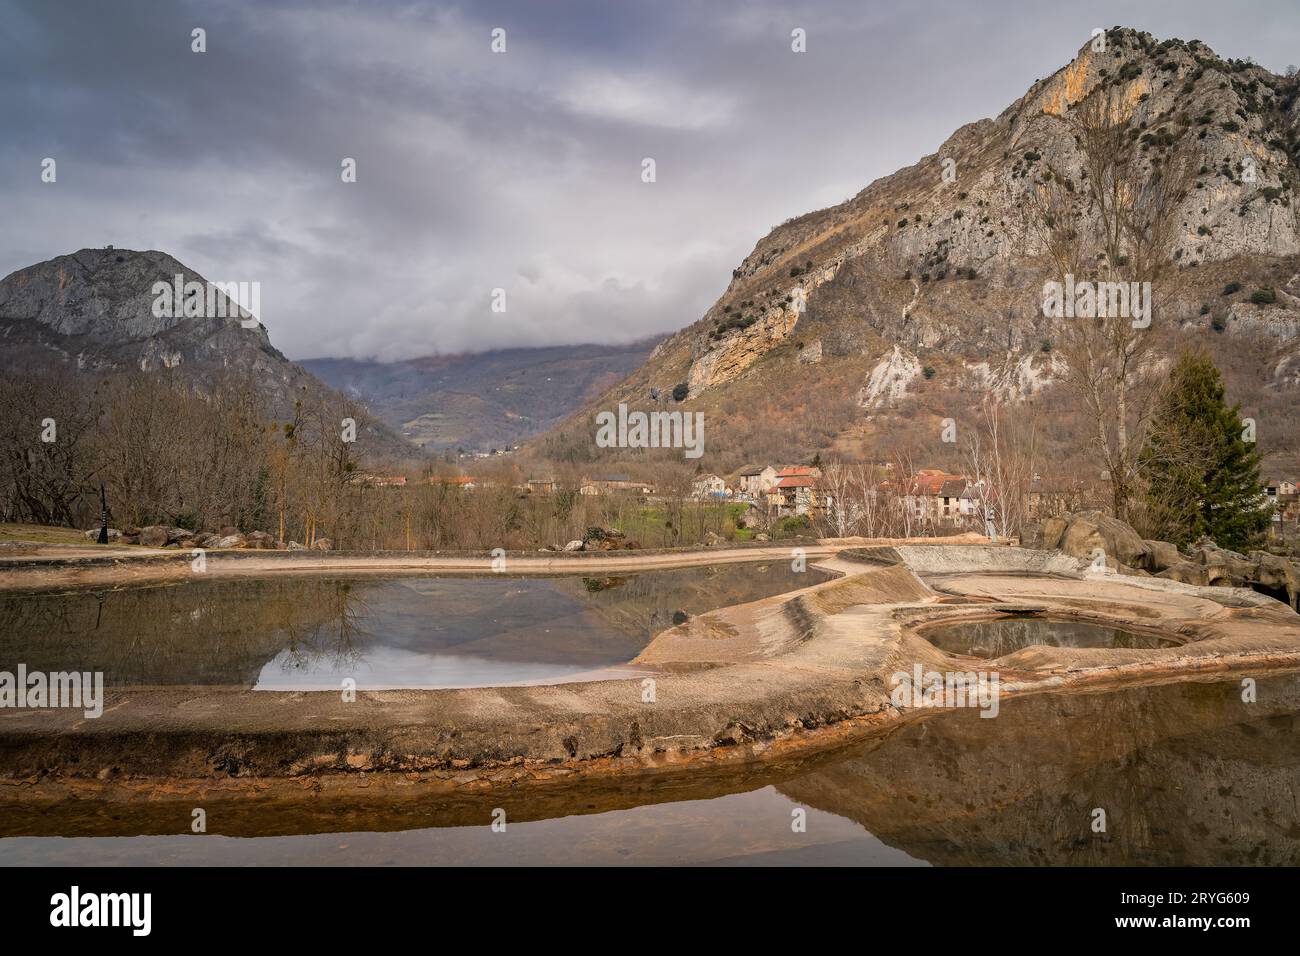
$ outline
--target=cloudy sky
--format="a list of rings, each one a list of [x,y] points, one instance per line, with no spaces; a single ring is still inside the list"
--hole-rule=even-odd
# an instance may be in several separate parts
[[[1279,73],[1300,58],[1300,16],[1294,0],[1188,0],[1057,3],[828,0],[735,3],[664,0],[378,3],[116,0],[0,0],[0,274],[90,245],[166,250],[211,280],[261,282],[263,319],[277,345],[295,360],[329,355],[386,359],[522,345],[627,341],[688,325],[720,294],[736,264],[771,227],[789,217],[841,201],[876,179],[931,153],[958,125],[995,114],[1070,59],[1096,26],[1133,25],[1163,38],[1202,39],[1225,57],[1248,57]],[[57,183],[40,182],[43,158],[57,159]],[[791,52],[791,29],[807,31],[807,53]],[[506,289],[507,313],[491,312],[492,289]],[[193,28],[206,29],[207,53],[191,52]],[[357,161],[357,183],[341,182],[343,158]],[[657,182],[640,180],[644,157],[657,161]],[[506,53],[491,52],[492,29],[505,29]]]

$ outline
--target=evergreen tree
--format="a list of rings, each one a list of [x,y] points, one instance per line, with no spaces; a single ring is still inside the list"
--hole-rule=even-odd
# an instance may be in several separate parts
[[[1239,406],[1228,407],[1220,374],[1212,359],[1204,351],[1184,351],[1173,369],[1152,420],[1151,435],[1140,459],[1146,483],[1147,530],[1155,537],[1185,546],[1206,534],[1222,547],[1241,551],[1256,543],[1271,519],[1270,509],[1264,508],[1260,477],[1260,455],[1255,445],[1243,440]]]

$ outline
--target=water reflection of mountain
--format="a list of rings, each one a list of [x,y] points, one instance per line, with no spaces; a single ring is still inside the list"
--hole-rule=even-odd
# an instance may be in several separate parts
[[[825,578],[820,572],[793,573],[786,562],[771,564],[733,564],[600,577],[588,576],[394,579],[379,583],[367,594],[377,612],[370,625],[381,632],[384,645],[429,653],[447,653],[510,662],[542,661],[586,670],[627,662],[637,655],[653,635],[673,625],[675,613],[694,614],[803,587]]]
[[[1243,704],[1238,682],[1168,685],[1107,694],[1043,696],[1005,703],[998,718],[979,718],[974,711],[947,715],[904,728],[857,755],[778,786],[792,800],[850,818],[887,843],[938,865],[1295,865],[1300,862],[1300,676],[1260,681],[1257,704]],[[1107,812],[1107,833],[1092,833],[1092,811],[1099,806]]]
[[[732,565],[651,572],[611,578],[424,577],[333,579],[316,577],[204,580],[170,585],[0,596],[0,666],[24,663],[32,670],[99,670],[110,685],[207,684],[253,686],[266,669],[287,672],[351,673],[383,647],[398,661],[409,655],[442,655],[517,663],[538,662],[579,671],[628,662],[679,612],[692,614],[801,587],[821,579],[817,572],[793,573],[785,562],[768,565]]]
[[[298,656],[328,654],[337,657],[354,654],[369,638],[360,622],[368,615],[363,590],[350,582],[313,579],[273,578],[258,580],[225,580],[95,591],[10,595],[0,598],[0,664],[25,663],[30,670],[102,671],[109,685],[212,684],[251,686],[266,661],[285,649]]]

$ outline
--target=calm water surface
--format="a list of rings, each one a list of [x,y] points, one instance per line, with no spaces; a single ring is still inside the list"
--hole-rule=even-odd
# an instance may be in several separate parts
[[[1030,645],[1076,648],[1152,648],[1177,646],[1178,642],[1147,633],[1085,622],[1034,617],[1008,617],[994,620],[960,622],[928,628],[923,632],[929,641],[946,652],[985,658],[997,658]]]
[[[828,577],[814,568],[795,573],[788,562],[733,564],[602,577],[549,577],[492,576],[217,579],[173,584],[0,597],[0,665],[46,671],[102,671],[109,686],[225,685],[274,690],[337,690],[345,677],[354,679],[359,690],[462,687],[585,679],[633,659],[654,634],[691,615],[812,585]]]
[[[1240,681],[1174,684],[1103,694],[1042,696],[1006,701],[996,719],[980,719],[975,711],[940,715],[815,760],[705,776],[579,785],[543,796],[517,793],[445,803],[412,799],[335,804],[305,796],[299,805],[276,807],[207,803],[209,834],[190,835],[188,807],[138,811],[134,818],[79,803],[72,817],[0,820],[0,831],[50,834],[0,839],[0,864],[133,865],[137,864],[526,865],[586,864],[1130,865],[1297,865],[1300,858],[1300,676],[1260,678],[1255,703],[1243,703]],[[505,833],[491,830],[492,810],[500,805],[508,813]],[[1107,833],[1092,833],[1093,810],[1106,809]],[[798,815],[807,823],[800,833],[792,825]]]

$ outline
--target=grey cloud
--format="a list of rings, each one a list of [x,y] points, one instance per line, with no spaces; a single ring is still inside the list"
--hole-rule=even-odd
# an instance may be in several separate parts
[[[1290,2],[1263,0],[1246,8],[1205,0],[1068,4],[931,2],[579,3],[182,3],[0,0],[0,210],[23,227],[0,233],[0,273],[91,244],[167,250],[211,278],[261,280],[265,320],[276,344],[295,359],[323,355],[400,357],[518,345],[630,340],[688,325],[723,291],[731,269],[770,227],[791,216],[838,201],[936,148],[958,125],[999,111],[1071,57],[1096,25],[1131,24],[1159,35],[1203,39],[1226,56],[1248,56],[1280,71],[1300,46],[1300,18]],[[358,159],[359,183],[342,185],[338,166],[345,155]],[[58,185],[39,183],[40,158],[59,159]],[[808,54],[791,54],[788,33],[797,25],[808,31]],[[511,309],[503,316],[489,312],[490,292],[506,287]],[[488,52],[489,29],[508,30],[508,54]],[[190,29],[207,28],[209,53],[189,52]],[[657,159],[659,182],[640,183],[640,160]]]

